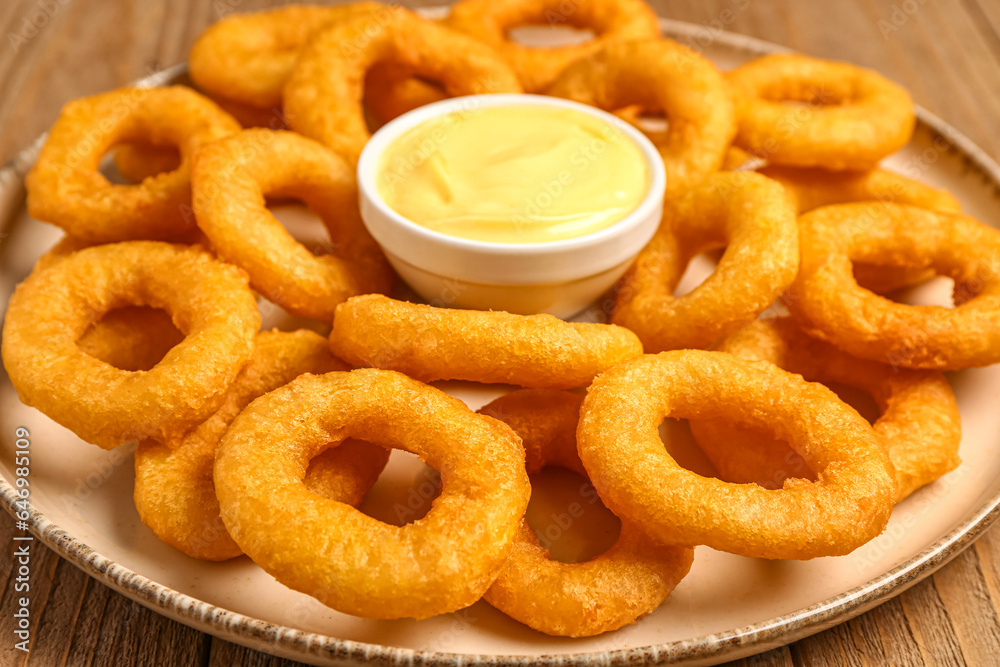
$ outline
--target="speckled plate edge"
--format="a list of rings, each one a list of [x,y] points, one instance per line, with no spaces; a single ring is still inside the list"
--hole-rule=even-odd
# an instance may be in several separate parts
[[[50,548],[95,579],[151,609],[198,630],[272,654],[325,665],[397,665],[437,667],[559,665],[595,666],[602,665],[714,664],[751,655],[807,637],[859,615],[909,588],[949,562],[979,537],[1000,515],[1000,494],[996,495],[932,546],[863,585],[806,608],[762,622],[726,631],[679,641],[611,651],[539,655],[478,655],[425,652],[345,640],[262,621],[215,606],[161,585],[105,557],[54,524],[29,503],[29,531]],[[1000,193],[1000,167],[981,149],[941,119],[918,106],[918,131],[928,131],[936,141],[941,137],[953,151],[964,157],[966,166]],[[24,198],[24,177],[37,157],[44,135],[0,169],[0,243],[6,236],[6,228]],[[711,42],[756,56],[789,49],[755,38],[722,31],[710,33]],[[661,18],[665,35],[695,43],[706,34],[704,26]],[[137,81],[140,86],[159,86],[176,80],[187,71],[182,64]],[[19,497],[9,481],[0,477],[0,500],[12,516]]]

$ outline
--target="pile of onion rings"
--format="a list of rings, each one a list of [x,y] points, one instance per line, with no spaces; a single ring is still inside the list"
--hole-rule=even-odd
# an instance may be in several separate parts
[[[195,558],[222,561],[245,553],[282,583],[340,611],[368,618],[422,618],[463,608],[481,598],[532,628],[551,635],[579,637],[614,631],[659,608],[692,565],[692,546],[703,545],[751,557],[802,559],[846,554],[880,533],[894,505],[959,465],[960,415],[947,379],[939,371],[1000,362],[1000,233],[965,215],[952,194],[890,171],[878,163],[908,142],[915,123],[910,95],[881,76],[851,65],[790,54],[757,58],[725,74],[693,50],[660,36],[656,15],[641,0],[593,0],[585,3],[461,0],[441,22],[373,1],[330,7],[296,6],[223,18],[200,37],[189,55],[193,88],[123,89],[70,102],[54,125],[27,182],[31,214],[66,231],[10,299],[3,330],[2,360],[22,401],[104,449],[137,440],[135,501],[140,517],[162,541]],[[611,325],[411,304],[360,218],[353,168],[375,125],[450,96],[524,91],[567,98],[606,109],[642,129],[654,141],[669,175],[663,224],[601,308]],[[560,563],[549,556],[524,518],[532,474],[547,466],[563,466],[588,477],[623,529],[613,547],[585,563]],[[443,488],[426,517],[404,526],[389,526],[357,509],[395,448],[413,451],[440,472]],[[672,460],[657,430],[665,417],[686,418],[720,478],[698,476]],[[302,199],[329,232],[329,243],[315,253],[286,232],[267,206]],[[518,45],[506,31],[534,22],[564,23],[596,33],[587,43],[549,50]],[[955,280],[955,309],[907,306],[879,296],[941,274]],[[475,412],[428,384],[439,379],[523,386]],[[883,413],[873,426],[819,381],[856,386],[874,397]],[[299,318],[290,325],[319,329],[259,333],[261,317],[252,290]],[[674,291],[694,256],[722,252],[712,275],[686,295]],[[110,153],[128,185],[111,185],[100,163]],[[757,319],[786,307],[794,317]]]

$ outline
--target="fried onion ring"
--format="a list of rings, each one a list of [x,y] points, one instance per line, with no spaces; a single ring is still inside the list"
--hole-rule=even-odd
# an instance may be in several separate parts
[[[330,322],[333,318],[336,305],[352,295],[386,291],[392,286],[393,274],[381,250],[366,230],[360,216],[356,181],[353,171],[337,156],[322,145],[291,132],[249,128],[198,153],[193,172],[193,201],[196,220],[221,258],[246,270],[253,288],[294,315]],[[333,253],[318,256],[296,241],[266,207],[266,195],[300,198],[320,216],[330,235]]]
[[[265,332],[256,337],[254,355],[230,387],[222,407],[207,420],[176,440],[164,443],[148,440],[140,442],[135,453],[135,482],[134,499],[140,518],[161,540],[192,557],[217,561],[235,557],[243,553],[229,535],[221,521],[213,478],[213,468],[217,444],[233,420],[254,399],[286,384],[302,374],[349,370],[348,366],[330,355],[326,339],[310,331],[301,330],[293,332]],[[313,493],[352,505],[358,504],[378,477],[388,459],[388,450],[360,441],[348,441],[313,458],[304,484]]]
[[[295,5],[251,13],[235,13],[213,24],[200,35],[189,53],[189,69],[191,78],[198,87],[212,95],[245,105],[262,109],[280,108],[282,104],[282,90],[292,72],[301,49],[320,31],[336,22],[365,15],[390,12],[390,8],[375,2],[357,2],[335,7]]]
[[[793,53],[778,53],[757,58],[727,73],[737,104],[739,127],[735,144],[770,163],[837,170],[874,168],[881,159],[900,149],[910,140],[915,124],[915,113],[912,99],[906,90],[875,72],[846,63],[824,60]]]
[[[954,395],[945,377],[939,372],[896,369],[884,364],[856,359],[828,344],[805,335],[791,317],[767,321],[756,321],[725,340],[720,349],[746,359],[771,362],[812,382],[837,383],[859,389],[876,399],[881,415],[873,424],[896,470],[896,503],[916,490],[956,468],[960,462],[958,451],[961,438],[960,415]],[[762,486],[783,481],[783,471],[796,456],[785,444],[755,433],[748,442],[744,433],[723,422],[694,421],[690,427],[698,443],[728,482],[756,482]],[[726,471],[733,471],[738,479],[732,478]],[[758,440],[766,441],[758,451]]]
[[[19,285],[9,302],[3,330],[2,357],[11,381],[25,404],[33,406],[87,441],[108,449],[139,438],[171,439],[204,420],[220,406],[226,390],[250,356],[261,317],[243,271],[218,261],[202,249],[155,242],[136,241],[85,248],[31,275]],[[147,373],[119,370],[85,353],[75,342],[106,312],[131,304],[165,309],[186,337]]]
[[[763,312],[794,280],[798,264],[798,234],[794,213],[779,184],[751,172],[721,172],[675,201],[666,203],[660,230],[641,252],[618,287],[612,321],[637,333],[647,352],[686,348],[706,348]],[[673,293],[691,259],[700,252],[728,246],[712,275],[690,293],[676,298]]]
[[[641,0],[509,0],[462,0],[452,6],[446,25],[476,38],[496,49],[519,76],[527,92],[543,92],[574,62],[595,52],[603,46],[619,42],[659,38],[661,33],[658,17],[653,9]],[[583,43],[556,47],[536,48],[517,43],[508,36],[509,29],[528,24],[567,25],[595,32],[594,38]]]
[[[76,342],[81,351],[116,368],[127,371],[148,371],[161,361],[170,350],[184,339],[184,334],[174,324],[169,314],[161,309],[144,306],[125,306],[108,312],[91,324]],[[71,237],[65,237],[39,258],[33,269],[33,273],[42,271],[74,253],[91,245]]]
[[[880,534],[888,522],[895,490],[892,466],[870,424],[825,387],[802,379],[767,363],[746,361],[727,353],[684,350],[643,356],[608,371],[596,379],[584,401],[578,432],[579,455],[602,500],[616,515],[639,524],[651,537],[664,544],[699,545],[750,557],[797,559],[844,555]],[[700,420],[722,420],[764,430],[789,443],[810,467],[819,472],[819,482],[790,478],[776,491],[753,485],[737,485],[698,475],[680,467],[667,453],[657,428],[666,417]]]
[[[504,613],[538,631],[557,636],[590,636],[618,629],[657,609],[689,570],[693,559],[692,549],[662,546],[650,541],[637,526],[623,521],[618,540],[607,551],[588,561],[579,563],[563,563],[551,559],[525,520],[509,557],[497,579],[484,595],[485,600]],[[481,408],[479,412],[504,421],[519,435],[525,448],[527,473],[533,474],[548,466],[560,466],[587,476],[577,453],[576,431],[583,396],[559,390],[523,389],[503,396]]]
[[[827,170],[776,166],[769,166],[758,170],[762,174],[781,183],[793,200],[799,215],[823,206],[845,203],[872,201],[910,205],[947,213],[961,213],[961,205],[952,194],[886,170],[832,172]],[[854,270],[858,282],[866,288],[880,294],[886,294],[901,288],[925,282],[934,276],[933,271],[924,268],[884,267],[857,263]]]
[[[638,104],[645,111],[663,112],[669,123],[665,136],[656,143],[666,168],[668,199],[671,194],[681,194],[719,170],[736,129],[734,106],[724,79],[712,62],[691,49],[669,39],[611,44],[569,67],[549,89],[548,94],[592,105],[610,112]]]
[[[854,356],[908,368],[951,370],[1000,362],[1000,232],[966,215],[933,212],[905,205],[857,203],[820,208],[800,217],[801,247],[801,270],[787,297],[787,304],[807,333],[831,343]],[[954,308],[935,306],[914,306],[892,302],[859,286],[852,272],[852,263],[929,268],[954,280]]]
[[[521,92],[521,86],[517,77],[491,48],[472,38],[440,26],[407,10],[395,8],[381,13],[375,18],[364,16],[338,23],[322,32],[304,49],[284,90],[284,108],[293,129],[330,147],[354,165],[370,135],[363,110],[364,83],[366,74],[377,63],[392,63],[413,73],[439,83],[450,96]]]
[[[530,493],[520,440],[505,424],[470,411],[461,401],[398,373],[369,369],[318,376],[306,375],[254,401],[232,424],[217,449],[214,477],[223,520],[236,543],[260,566],[286,586],[309,594],[336,610],[366,618],[424,618],[461,609],[478,600],[495,579],[515,539]],[[425,517],[402,527],[385,524],[346,504],[319,497],[302,484],[310,459],[349,437],[411,451],[440,473],[442,490]]]
[[[565,322],[550,315],[522,316],[499,311],[482,312],[434,307],[398,301],[379,295],[353,297],[338,306],[330,339],[334,354],[354,365],[396,370],[425,382],[450,379],[564,389],[588,386],[596,375],[621,362],[643,353],[638,337],[626,329],[613,325]]]
[[[37,162],[26,178],[29,212],[35,218],[58,225],[71,235],[90,242],[101,243],[138,239],[175,240],[194,226],[193,216],[188,215],[191,200],[190,164],[194,154],[201,146],[239,131],[239,124],[210,100],[183,85],[148,89],[126,88],[76,100],[67,104],[50,130]],[[98,171],[102,157],[118,144],[144,142],[157,146],[176,146],[182,160],[176,170],[145,179],[139,185],[113,185]]]

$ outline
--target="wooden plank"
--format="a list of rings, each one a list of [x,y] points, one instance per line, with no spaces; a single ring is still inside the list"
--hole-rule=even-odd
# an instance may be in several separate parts
[[[947,610],[938,593],[932,579],[920,583],[902,594],[899,599],[908,623],[918,645],[923,662],[929,666],[956,666],[965,664],[965,659]],[[960,567],[964,564],[952,563],[947,567]],[[880,612],[879,608],[870,613]]]
[[[974,665],[989,664],[1000,655],[1000,622],[981,569],[975,549],[969,549],[954,559],[957,566],[944,568],[933,576],[934,584],[947,611],[949,619],[959,640],[963,654],[968,662]]]
[[[758,655],[727,663],[728,667],[795,667],[789,647],[785,646]]]
[[[284,659],[262,652],[249,649],[223,640],[215,639],[212,643],[208,667],[229,667],[235,665],[239,665],[243,667],[307,667],[302,663]]]

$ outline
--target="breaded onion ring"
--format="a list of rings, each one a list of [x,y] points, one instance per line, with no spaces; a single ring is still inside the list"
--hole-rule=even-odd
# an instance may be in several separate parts
[[[892,466],[870,424],[828,389],[766,363],[750,362],[726,353],[684,350],[644,356],[611,369],[595,380],[583,404],[578,432],[579,455],[600,497],[616,515],[637,523],[653,538],[665,544],[699,545],[750,557],[797,559],[844,555],[880,534],[887,524],[893,505],[894,482]],[[657,429],[665,417],[696,420],[722,420],[764,430],[787,442],[820,477],[817,482],[789,478],[779,490],[768,490],[755,485],[737,485],[698,475],[679,466],[666,451]]]
[[[913,100],[906,90],[875,72],[846,63],[819,59],[792,53],[779,53],[756,58],[726,74],[736,100],[739,126],[735,144],[770,163],[837,170],[874,168],[881,159],[900,149],[909,141],[916,123]]]
[[[189,73],[196,85],[210,94],[241,104],[264,109],[281,108],[283,87],[291,74],[300,51],[316,33],[336,22],[364,15],[390,12],[391,8],[376,2],[357,2],[334,7],[294,5],[251,13],[232,14],[213,24],[200,35],[189,53]]]
[[[637,526],[624,520],[618,540],[605,552],[586,562],[564,563],[550,559],[548,550],[540,546],[534,533],[525,520],[512,550],[497,579],[484,595],[485,600],[504,613],[538,631],[557,636],[590,636],[618,629],[657,609],[689,570],[693,559],[692,549],[662,546],[650,541]],[[559,390],[524,389],[505,395],[481,408],[479,412],[504,421],[519,435],[525,448],[527,473],[533,474],[548,466],[560,466],[587,476],[577,453],[576,431],[583,396]]]
[[[855,356],[901,367],[952,370],[1000,362],[1000,231],[965,215],[939,213],[904,205],[860,203],[823,207],[800,217],[801,265],[798,277],[787,295],[787,306],[797,316],[804,330]],[[913,306],[892,302],[859,286],[851,270],[854,262],[927,268],[954,280],[954,308],[935,306]]]
[[[780,185],[762,176],[748,172],[722,172],[682,197],[666,203],[660,230],[638,256],[618,287],[612,321],[637,333],[647,352],[686,348],[705,348],[762,313],[794,280],[798,264],[798,234],[794,213]],[[690,293],[676,298],[673,293],[691,259],[703,251],[726,246],[726,250],[712,275]]]
[[[961,213],[961,205],[952,194],[886,170],[832,172],[827,170],[776,166],[769,166],[758,170],[761,174],[780,182],[792,199],[799,215],[819,207],[836,204],[871,201],[911,205],[947,213]],[[934,272],[926,268],[892,267],[857,264],[853,270],[860,285],[876,293],[884,294],[929,280]]]
[[[394,276],[381,250],[366,230],[360,216],[355,174],[338,156],[320,144],[290,132],[250,128],[199,151],[193,170],[193,201],[196,220],[221,258],[246,270],[253,288],[294,315],[331,322],[336,305],[352,295],[388,291]],[[333,253],[318,256],[295,240],[266,207],[266,195],[300,198],[322,219],[330,235]]]
[[[621,362],[642,354],[641,342],[631,331],[613,325],[565,322],[550,315],[523,316],[497,311],[488,312],[441,308],[398,301],[377,294],[351,298],[338,306],[330,339],[334,354],[354,365],[397,370],[424,382],[451,379],[565,389],[588,386],[596,375]]]
[[[210,100],[183,86],[144,89],[126,88],[73,101],[67,104],[50,130],[37,162],[26,178],[29,212],[33,217],[62,227],[68,234],[90,242],[102,243],[136,239],[175,240],[195,226],[193,218],[186,214],[191,200],[190,163],[194,154],[201,146],[239,131],[239,124]],[[180,166],[173,171],[146,179],[137,185],[113,185],[98,171],[102,157],[118,144],[144,142],[157,146],[175,146],[181,155]]]
[[[222,407],[207,420],[176,440],[163,443],[147,440],[140,442],[135,453],[135,482],[134,499],[140,518],[161,540],[192,557],[218,561],[235,557],[243,553],[229,535],[221,521],[213,478],[213,470],[216,446],[233,420],[254,399],[286,384],[302,374],[349,370],[349,366],[331,356],[325,339],[309,330],[291,332],[266,332],[257,336],[253,356],[230,387]],[[304,484],[313,493],[352,505],[358,504],[378,477],[388,459],[388,450],[359,441],[348,441],[313,458]]]
[[[754,322],[725,340],[720,349],[749,360],[768,361],[811,382],[836,383],[859,389],[874,398],[880,409],[880,417],[872,424],[895,468],[896,490],[895,501],[899,502],[916,490],[959,466],[958,450],[961,438],[960,415],[954,395],[945,377],[939,372],[896,369],[884,364],[857,359],[825,343],[804,334],[793,319],[787,318]],[[693,421],[691,429],[698,443],[725,479],[732,482],[782,483],[783,473],[796,456],[785,444],[754,432],[747,441],[745,433],[724,422]],[[726,471],[733,471],[739,479],[732,478]]]
[[[736,128],[734,107],[724,79],[713,63],[691,49],[669,39],[612,44],[570,66],[548,90],[548,94],[573,100],[611,111],[639,104],[644,111],[662,111],[669,122],[665,137],[655,142],[665,164],[668,196],[683,193],[720,169]]]
[[[309,594],[336,610],[366,618],[423,618],[464,608],[479,599],[496,577],[512,545],[531,494],[519,439],[505,424],[470,411],[461,401],[396,372],[367,369],[318,376],[306,375],[252,402],[228,429],[217,450],[214,477],[224,523],[235,541],[256,563],[286,586]],[[425,517],[402,527],[385,524],[344,503],[318,497],[302,484],[310,459],[350,437],[410,451],[441,473],[442,490]]]
[[[462,0],[452,6],[446,24],[450,27],[472,36],[495,48],[520,78],[527,92],[544,92],[569,65],[607,45],[619,42],[659,38],[661,33],[658,17],[653,9],[641,0]],[[527,24],[566,25],[595,32],[594,38],[583,43],[557,47],[537,48],[519,44],[508,36],[508,30]]]
[[[85,248],[26,278],[10,299],[3,328],[2,357],[9,376],[23,403],[37,408],[90,443],[109,448],[140,438],[171,439],[210,416],[221,404],[225,391],[250,357],[260,317],[244,273],[197,248],[138,241]],[[106,312],[131,304],[165,309],[186,337],[147,373],[119,370],[85,353],[75,342]]]
[[[292,129],[317,140],[331,148],[354,165],[370,135],[364,115],[363,102],[365,75],[372,67],[380,63],[392,63],[420,76],[439,82],[450,96],[521,92],[521,86],[516,76],[491,48],[472,38],[440,26],[409,11],[395,7],[374,17],[364,16],[338,23],[322,32],[304,49],[284,90],[284,108]]]

